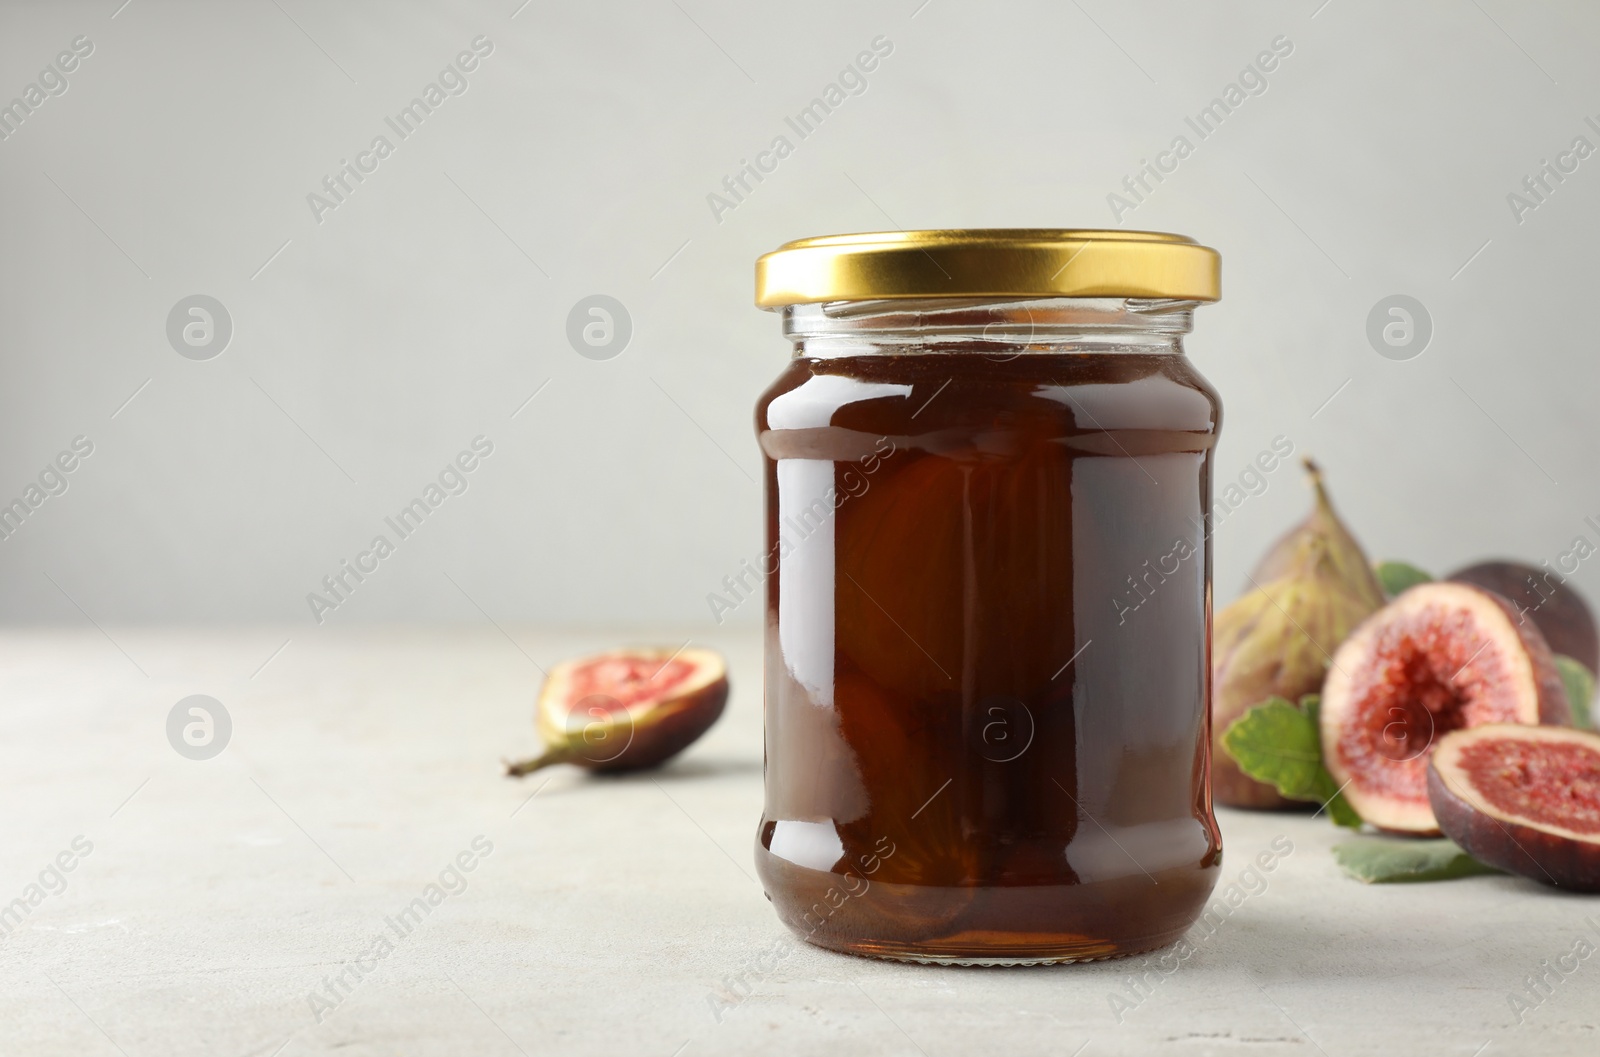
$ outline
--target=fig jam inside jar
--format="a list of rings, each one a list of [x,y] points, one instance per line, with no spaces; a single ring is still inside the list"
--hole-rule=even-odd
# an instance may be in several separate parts
[[[848,953],[927,962],[994,964],[1077,961],[1134,954],[1175,942],[1197,919],[1220,871],[1221,845],[1209,798],[1210,547],[1211,461],[1220,422],[1220,400],[1182,352],[1194,305],[1218,297],[1217,254],[1179,236],[1069,231],[943,231],[836,237],[788,244],[758,265],[758,304],[781,310],[795,357],[757,404],[757,434],[766,459],[765,805],[754,852],[763,886],[785,924],[808,942]]]

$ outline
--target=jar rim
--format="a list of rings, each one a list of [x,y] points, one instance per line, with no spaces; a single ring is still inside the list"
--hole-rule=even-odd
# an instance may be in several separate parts
[[[1188,237],[1171,233],[1121,230],[1016,228],[1012,229],[939,229],[852,233],[794,240],[759,258],[756,265],[756,304],[765,310],[818,302],[911,298],[1044,297],[1060,296],[1174,299],[1207,302],[1220,299],[1220,253]]]

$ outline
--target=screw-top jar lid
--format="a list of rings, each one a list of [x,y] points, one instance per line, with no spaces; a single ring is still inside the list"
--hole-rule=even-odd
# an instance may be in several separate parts
[[[756,267],[756,305],[768,309],[803,303],[931,297],[1120,297],[1216,301],[1220,296],[1220,254],[1184,236],[1159,232],[1055,229],[957,229],[862,233],[809,238],[790,242],[758,259]]]

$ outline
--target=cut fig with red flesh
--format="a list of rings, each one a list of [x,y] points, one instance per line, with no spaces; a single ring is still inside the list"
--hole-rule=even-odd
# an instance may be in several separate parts
[[[1437,739],[1453,730],[1493,723],[1568,725],[1572,716],[1552,653],[1534,624],[1519,622],[1515,608],[1502,597],[1468,584],[1440,582],[1413,586],[1357,627],[1334,654],[1321,698],[1320,721],[1324,763],[1356,813],[1381,830],[1422,835],[1440,832],[1427,795],[1427,756]]]
[[[654,766],[677,754],[697,739],[721,716],[729,691],[725,660],[714,651],[698,648],[617,650],[563,662],[550,669],[536,703],[536,727],[547,748],[539,757],[507,765],[507,775],[520,776],[556,763],[570,763],[596,771],[627,771]]]
[[[1428,771],[1428,791],[1434,813],[1444,833],[1481,862],[1549,884],[1576,891],[1600,892],[1600,735],[1571,729],[1492,724],[1449,733],[1436,746]]]

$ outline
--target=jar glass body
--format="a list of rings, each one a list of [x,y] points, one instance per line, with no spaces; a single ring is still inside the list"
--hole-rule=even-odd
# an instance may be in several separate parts
[[[795,357],[758,403],[756,428],[766,461],[765,808],[756,839],[757,868],[784,923],[810,943],[858,954],[934,962],[1007,963],[1085,960],[1136,953],[1174,942],[1197,918],[1215,882],[1222,851],[1209,797],[1211,459],[1220,424],[1220,399],[1182,353],[1193,302],[1064,298],[799,304],[783,310]]]

